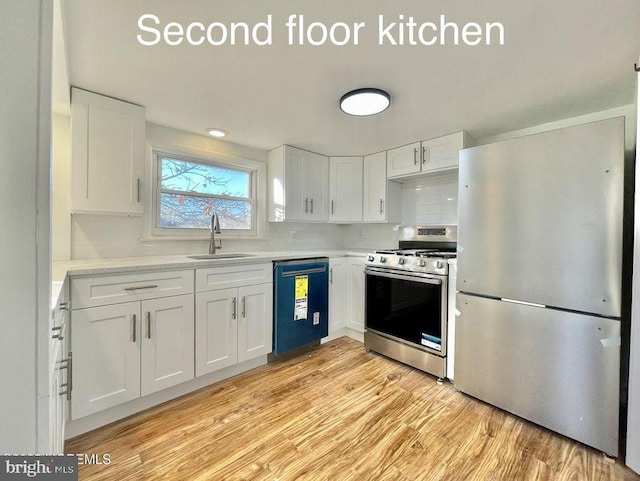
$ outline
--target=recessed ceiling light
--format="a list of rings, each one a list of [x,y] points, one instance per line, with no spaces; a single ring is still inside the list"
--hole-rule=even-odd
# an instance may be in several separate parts
[[[206,130],[208,134],[214,137],[219,138],[225,137],[228,133],[228,132],[222,129],[216,128],[210,128]]]
[[[349,92],[342,96],[340,100],[340,107],[342,111],[350,115],[357,116],[367,116],[377,114],[387,109],[390,104],[390,95],[384,90],[373,88],[361,88]]]

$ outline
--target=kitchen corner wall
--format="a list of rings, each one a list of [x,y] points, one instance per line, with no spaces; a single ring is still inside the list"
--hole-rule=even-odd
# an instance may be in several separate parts
[[[401,223],[405,225],[428,224],[457,224],[458,175],[456,171],[427,177],[403,183],[401,199],[397,199],[402,205],[402,216]],[[348,249],[366,249],[397,248],[397,224],[368,224],[364,223],[345,226],[344,239],[344,247]]]

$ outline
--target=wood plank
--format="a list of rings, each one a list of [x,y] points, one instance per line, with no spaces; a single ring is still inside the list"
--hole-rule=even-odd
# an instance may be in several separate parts
[[[111,453],[112,464],[99,466],[80,465],[80,480],[180,480],[351,481],[372,480],[386,481],[443,480],[577,480],[640,481],[640,477],[619,463],[607,458],[599,452],[455,391],[449,383],[438,385],[433,377],[374,353],[367,353],[361,344],[348,338],[341,338],[294,357],[276,361],[66,442],[66,453]]]

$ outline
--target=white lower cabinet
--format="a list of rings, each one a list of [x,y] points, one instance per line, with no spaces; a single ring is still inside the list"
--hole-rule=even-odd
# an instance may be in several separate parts
[[[73,386],[71,401],[71,419],[77,419],[137,398],[186,381],[194,377],[193,346],[194,341],[193,294],[73,310],[72,317]]]
[[[329,336],[339,334],[340,330],[345,328],[358,333],[364,333],[364,265],[365,261],[364,257],[340,257],[330,259],[329,298]],[[349,336],[349,331],[346,331]]]
[[[141,395],[147,395],[186,381],[194,378],[194,295],[181,296],[155,299],[142,302],[142,336],[141,343],[142,347],[141,364]]]
[[[200,269],[196,270],[196,300],[195,304],[196,330],[195,372],[198,377],[272,352],[273,320],[272,316],[273,302],[272,265],[266,265]],[[212,284],[211,279],[223,279],[226,286],[238,285],[238,287],[208,290]],[[252,285],[244,285],[252,279],[260,279],[270,281]],[[246,272],[259,271],[264,275],[246,278]]]
[[[238,360],[237,340],[238,336],[237,321],[235,313],[238,293],[236,288],[230,288],[198,293],[196,299],[196,377],[205,374],[236,364]]]
[[[140,396],[140,302],[134,302],[77,310],[72,313],[72,347],[74,355],[73,377],[74,381],[71,405],[71,419],[77,419],[136,398]]]
[[[331,258],[329,262],[329,335],[335,334],[346,327],[346,258],[341,257],[339,258]]]
[[[49,454],[64,454],[64,441],[66,414],[68,410],[68,401],[70,397],[71,379],[70,375],[71,365],[71,359],[69,351],[69,310],[68,281],[63,286],[53,313],[50,325],[51,338],[49,342],[49,372],[50,376],[49,393]]]
[[[273,303],[273,284],[263,284],[239,288],[238,293],[240,301],[240,309],[238,331],[238,362],[243,362],[272,352],[273,323],[272,319]]]
[[[365,314],[364,310],[365,282],[364,267],[365,261],[365,257],[348,257],[346,266],[347,274],[347,328],[351,329],[358,332],[364,332],[364,320]]]

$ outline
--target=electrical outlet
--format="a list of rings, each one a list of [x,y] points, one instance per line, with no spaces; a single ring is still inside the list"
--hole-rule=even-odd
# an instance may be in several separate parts
[[[318,312],[314,312],[313,315],[313,325],[318,325],[320,322],[320,313]]]
[[[295,230],[291,230],[289,234],[289,238],[290,240],[294,240],[296,237],[296,232]]]

